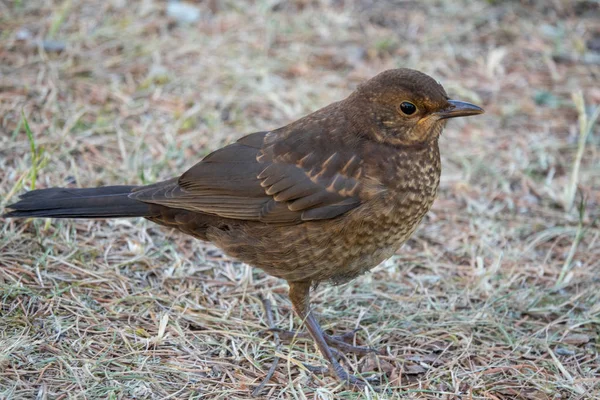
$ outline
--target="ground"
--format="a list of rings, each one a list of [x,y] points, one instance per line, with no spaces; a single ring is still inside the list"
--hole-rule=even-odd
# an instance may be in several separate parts
[[[452,97],[482,105],[486,115],[450,122],[440,141],[444,169],[438,200],[418,231],[390,261],[346,285],[318,287],[312,300],[323,326],[332,333],[357,329],[355,343],[383,349],[385,356],[346,357],[342,364],[359,374],[383,376],[381,393],[351,391],[325,375],[309,373],[301,363],[325,364],[312,342],[300,339],[278,347],[267,329],[261,298],[273,303],[275,326],[285,329],[299,328],[288,301],[286,283],[222,256],[219,249],[141,220],[1,220],[0,225],[0,399],[246,399],[267,374],[276,353],[280,362],[260,396],[276,399],[600,399],[600,134],[594,122],[600,105],[600,3],[596,0],[501,1],[321,0],[201,1],[189,3],[198,13],[181,15],[165,0],[0,1],[0,206],[7,206],[26,190],[54,186],[88,186],[149,183],[181,173],[207,153],[247,133],[278,127],[348,95],[358,83],[390,67],[412,67],[438,78]]]

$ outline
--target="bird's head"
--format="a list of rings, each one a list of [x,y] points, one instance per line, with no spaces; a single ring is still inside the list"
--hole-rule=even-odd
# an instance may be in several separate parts
[[[422,145],[438,139],[447,119],[451,118],[475,115],[483,113],[483,109],[470,103],[449,99],[443,87],[435,80],[429,76],[416,70],[406,69],[395,69],[385,71],[360,85],[348,99],[353,105],[351,109],[355,116],[363,122],[358,122],[369,132],[364,132],[377,141],[402,146]]]

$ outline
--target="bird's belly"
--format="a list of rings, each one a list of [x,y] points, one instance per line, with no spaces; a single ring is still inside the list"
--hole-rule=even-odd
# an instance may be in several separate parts
[[[429,207],[404,213],[393,210],[379,214],[370,212],[347,215],[334,222],[332,220],[302,223],[295,226],[251,225],[225,231],[211,230],[208,238],[223,249],[225,253],[246,263],[265,270],[268,274],[291,281],[331,281],[335,283],[343,283],[373,268],[393,255],[410,236],[416,228]]]
[[[363,221],[355,226],[349,225],[347,229],[353,229],[353,235],[340,235],[341,240],[336,241],[335,246],[343,249],[344,255],[342,263],[339,268],[326,268],[321,271],[322,277],[335,283],[342,283],[352,279],[370,270],[391,257],[412,234],[422,219],[422,215],[408,220],[398,220],[382,219],[371,221]]]

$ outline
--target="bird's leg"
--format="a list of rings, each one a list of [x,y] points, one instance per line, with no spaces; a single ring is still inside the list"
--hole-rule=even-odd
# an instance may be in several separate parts
[[[350,353],[363,356],[370,354],[382,354],[381,351],[373,348],[362,346],[356,346],[351,344],[358,329],[356,329],[349,332],[344,333],[340,335],[329,335],[321,331],[321,333],[324,339],[329,346],[331,350],[336,349],[343,353]],[[286,341],[290,341],[300,339],[310,339],[313,337],[311,333],[307,333],[285,330],[271,326],[270,325],[268,331],[278,334],[278,338]]]
[[[366,381],[348,373],[339,363],[334,355],[325,338],[322,329],[311,311],[309,306],[310,298],[310,282],[295,282],[290,284],[289,296],[295,312],[299,318],[303,320],[311,337],[312,337],[320,351],[329,363],[329,370],[332,375],[343,381],[355,386],[364,387],[367,383]]]

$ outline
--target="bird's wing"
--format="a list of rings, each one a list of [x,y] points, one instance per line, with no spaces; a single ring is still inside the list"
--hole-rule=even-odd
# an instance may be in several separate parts
[[[337,151],[324,154],[305,140],[299,140],[292,135],[280,135],[276,131],[254,133],[208,155],[179,178],[137,189],[130,196],[140,201],[217,215],[226,218],[286,224],[334,218],[358,206],[373,190],[363,190],[361,159],[355,154],[347,154]]]

